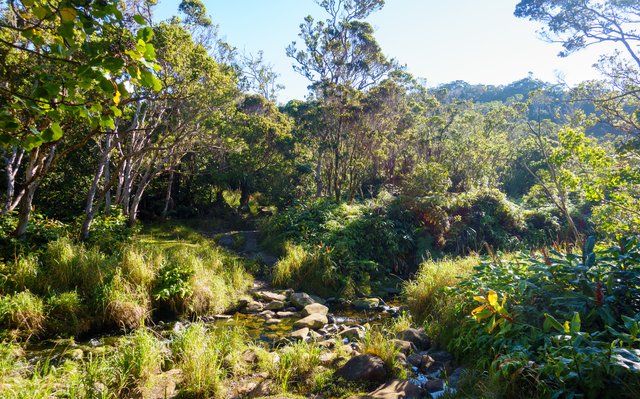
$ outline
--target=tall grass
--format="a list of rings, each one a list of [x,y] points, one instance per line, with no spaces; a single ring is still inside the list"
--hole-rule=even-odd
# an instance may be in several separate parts
[[[270,374],[282,392],[286,393],[293,387],[301,387],[306,384],[313,384],[312,377],[314,371],[320,362],[321,347],[314,342],[300,341],[284,347],[278,353],[280,358],[279,362],[273,364],[270,370]]]
[[[230,370],[224,365],[226,361],[227,365],[235,363],[233,357],[239,353],[239,349],[243,347],[244,335],[242,330],[220,328],[209,331],[203,323],[194,323],[177,335],[174,339],[172,346],[176,366],[183,371],[185,393],[198,397],[221,397],[225,391],[223,383]]]
[[[366,331],[364,340],[362,342],[362,353],[380,357],[384,363],[385,368],[389,374],[397,378],[406,378],[406,371],[398,361],[398,356],[400,350],[393,340],[394,337],[378,328],[373,328]]]
[[[33,294],[29,291],[24,291],[11,295],[7,295],[0,297],[0,327],[11,331],[8,332],[15,338],[23,338],[28,340],[31,336],[39,334],[42,330],[45,317],[44,310],[44,305],[42,299]]]
[[[125,390],[142,390],[152,379],[152,377],[160,372],[164,357],[163,345],[155,335],[144,328],[140,328],[134,332],[131,336],[121,342],[118,348],[118,354],[115,359],[115,368],[120,386]]]
[[[474,267],[478,265],[479,259],[475,254],[464,258],[449,258],[435,261],[431,260],[422,263],[414,280],[407,282],[404,287],[404,292],[409,310],[417,320],[424,323],[428,335],[446,343],[450,337],[451,332],[458,318],[460,300],[452,288],[463,278],[471,274]]]

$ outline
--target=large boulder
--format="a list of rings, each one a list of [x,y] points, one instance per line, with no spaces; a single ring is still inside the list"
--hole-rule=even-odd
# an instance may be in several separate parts
[[[326,316],[328,313],[328,307],[318,303],[315,303],[307,305],[301,311],[302,316],[308,316],[312,314],[321,314]]]
[[[289,298],[289,300],[293,306],[294,306],[299,310],[303,309],[306,306],[317,302],[309,295],[305,293],[292,293]]]
[[[335,375],[350,381],[368,381],[372,382],[383,381],[387,378],[387,373],[385,369],[383,360],[376,356],[365,354],[367,355],[359,355],[352,358],[340,368],[336,370]]]
[[[326,316],[321,314],[312,314],[308,316],[295,322],[293,325],[296,328],[302,328],[306,327],[311,329],[316,330],[321,328],[329,322]]]
[[[396,334],[396,338],[404,341],[408,341],[413,343],[417,349],[422,350],[429,349],[430,345],[430,341],[423,328],[410,328]]]

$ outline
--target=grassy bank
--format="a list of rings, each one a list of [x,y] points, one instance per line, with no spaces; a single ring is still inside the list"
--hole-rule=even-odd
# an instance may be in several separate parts
[[[27,340],[33,337],[76,337],[92,331],[125,329],[131,330],[157,318],[189,317],[196,318],[221,313],[234,304],[246,291],[252,280],[246,269],[245,261],[216,246],[213,241],[186,227],[175,224],[149,227],[123,243],[106,248],[97,244],[81,243],[65,237],[59,238],[28,254],[24,253],[2,263],[0,271],[3,277],[0,281],[0,324],[5,338]]]

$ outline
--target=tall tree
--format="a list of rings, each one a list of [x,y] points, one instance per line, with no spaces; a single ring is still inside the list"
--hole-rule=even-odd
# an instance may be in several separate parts
[[[327,19],[316,23],[311,15],[306,17],[304,23],[300,25],[300,37],[304,43],[304,49],[298,49],[294,41],[287,49],[287,54],[296,61],[294,69],[310,81],[313,95],[322,103],[322,110],[324,131],[317,147],[316,168],[316,181],[320,183],[322,174],[327,175],[327,184],[323,188],[338,201],[342,197],[348,172],[348,164],[354,149],[351,132],[358,131],[357,109],[362,91],[367,89],[384,79],[396,67],[394,62],[386,59],[373,35],[373,26],[362,20],[384,5],[384,0],[322,0],[317,3],[329,14]]]

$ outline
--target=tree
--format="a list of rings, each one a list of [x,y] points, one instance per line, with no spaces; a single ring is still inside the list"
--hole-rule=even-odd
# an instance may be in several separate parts
[[[0,143],[10,156],[13,172],[18,167],[12,154],[22,148],[28,154],[23,158],[27,163],[22,188],[14,200],[7,196],[8,210],[19,207],[19,222],[15,234],[20,237],[25,234],[36,189],[44,177],[59,160],[79,148],[93,136],[106,133],[114,127],[114,117],[121,113],[121,107],[128,102],[133,88],[140,85],[159,89],[160,83],[155,75],[154,49],[151,43],[152,31],[149,27],[140,28],[134,37],[129,26],[145,23],[141,16],[126,16],[120,11],[118,2],[113,0],[83,4],[69,0],[64,0],[54,3],[38,0],[10,1],[0,11],[0,44],[2,84],[0,88]],[[75,129],[78,134],[72,135],[66,134]],[[16,185],[12,181],[7,194]],[[80,122],[85,129],[76,129]]]
[[[640,32],[636,29],[640,21],[640,6],[636,0],[522,0],[516,5],[515,16],[542,22],[547,24],[547,28],[542,30],[543,36],[552,41],[562,43],[564,50],[559,55],[564,56],[598,43],[611,42],[620,44],[635,63],[640,68]]]
[[[350,173],[348,164],[352,157],[355,143],[353,132],[361,131],[362,125],[358,119],[362,91],[371,87],[383,79],[396,68],[395,64],[384,56],[373,35],[373,29],[370,24],[361,20],[384,5],[384,0],[322,0],[317,3],[328,13],[328,18],[324,21],[315,22],[311,16],[306,16],[299,35],[304,42],[304,49],[298,50],[294,41],[287,49],[287,54],[296,61],[294,69],[310,81],[313,94],[321,103],[321,118],[323,126],[322,138],[316,147],[316,181],[320,183],[324,173],[327,184],[318,187],[318,192],[325,190],[338,201],[343,195],[347,177]]]

